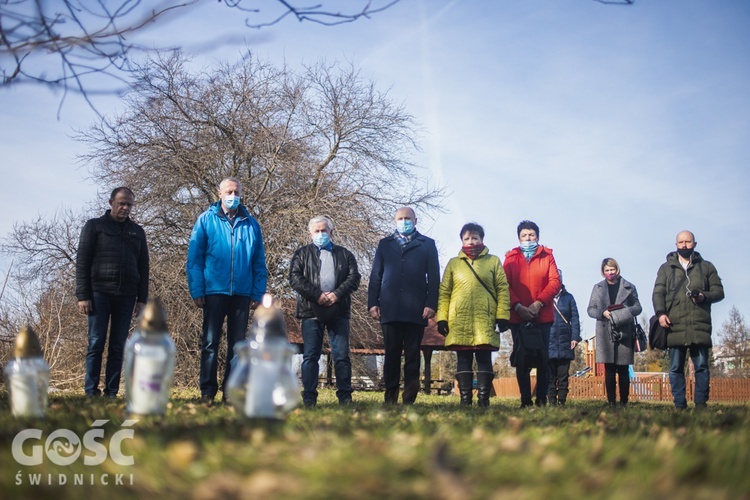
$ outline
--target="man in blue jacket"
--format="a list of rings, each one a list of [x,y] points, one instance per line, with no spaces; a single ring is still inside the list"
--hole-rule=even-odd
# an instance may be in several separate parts
[[[438,254],[434,240],[419,233],[416,229],[417,219],[413,210],[407,206],[397,210],[394,218],[396,229],[393,234],[380,240],[373,262],[368,289],[368,306],[371,317],[381,322],[385,348],[384,366],[385,404],[396,404],[398,399],[401,367],[401,354],[404,353],[404,387],[402,398],[403,404],[414,404],[419,388],[420,350],[425,328],[429,319],[436,315],[440,279]]]
[[[197,218],[190,238],[187,263],[187,276],[190,293],[195,304],[203,309],[200,378],[201,402],[212,405],[218,389],[217,377],[219,344],[225,317],[227,322],[227,358],[222,385],[223,399],[226,400],[225,384],[236,361],[234,350],[235,343],[245,339],[249,318],[249,311],[257,306],[266,290],[267,272],[263,240],[259,224],[249,213],[246,207],[240,203],[241,185],[237,179],[227,177],[219,185],[219,201],[213,204]]]

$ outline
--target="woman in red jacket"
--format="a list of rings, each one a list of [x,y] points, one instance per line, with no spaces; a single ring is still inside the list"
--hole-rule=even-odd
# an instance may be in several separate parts
[[[509,286],[511,305],[510,327],[513,340],[513,350],[511,356],[511,365],[516,367],[516,374],[521,395],[521,407],[532,406],[530,372],[532,367],[537,367],[536,406],[547,405],[548,377],[548,350],[550,329],[554,319],[553,301],[561,286],[558,271],[551,249],[538,244],[539,234],[539,227],[533,221],[524,220],[517,226],[517,233],[520,245],[507,253],[503,265]]]

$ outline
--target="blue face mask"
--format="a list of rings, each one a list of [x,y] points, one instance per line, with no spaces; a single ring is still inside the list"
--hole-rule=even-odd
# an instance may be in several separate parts
[[[520,245],[521,250],[526,258],[528,259],[535,254],[538,247],[538,241],[522,241]]]
[[[397,231],[403,235],[407,235],[411,234],[414,230],[414,221],[407,219],[402,219],[397,221],[396,220]]]
[[[223,201],[223,205],[229,210],[236,210],[240,203],[240,198],[233,194],[229,194],[224,197]]]
[[[314,234],[312,239],[314,244],[320,248],[326,247],[330,241],[330,237],[328,233],[319,232]]]

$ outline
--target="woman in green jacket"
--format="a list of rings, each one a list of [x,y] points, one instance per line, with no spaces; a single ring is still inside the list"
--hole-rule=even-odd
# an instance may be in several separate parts
[[[491,255],[483,243],[484,229],[476,223],[468,223],[462,227],[460,234],[462,248],[457,257],[451,259],[447,265],[439,288],[438,309],[436,317],[439,332],[446,337],[445,346],[457,352],[457,378],[462,405],[472,405],[473,362],[476,358],[477,366],[478,406],[489,406],[489,398],[493,376],[491,352],[499,349],[499,331],[507,330],[510,313],[508,284],[502,264],[497,256]]]

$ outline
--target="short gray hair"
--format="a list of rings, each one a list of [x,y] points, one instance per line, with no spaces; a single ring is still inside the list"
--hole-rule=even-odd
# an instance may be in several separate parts
[[[237,184],[239,188],[240,191],[242,191],[242,186],[241,182],[237,179],[233,177],[227,177],[222,180],[219,185],[219,191],[221,192],[223,185],[228,182],[233,182]]]
[[[331,219],[325,216],[316,216],[311,218],[308,225],[308,231],[311,231],[313,226],[321,222],[325,222],[327,226],[329,231],[333,231],[334,225]]]

